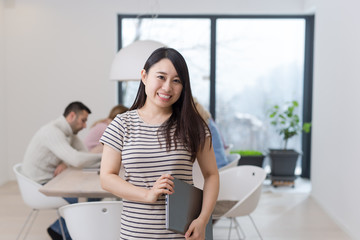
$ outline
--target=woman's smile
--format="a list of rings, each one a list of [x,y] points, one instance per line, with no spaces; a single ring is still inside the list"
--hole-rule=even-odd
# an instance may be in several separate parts
[[[171,97],[171,95],[166,94],[158,93],[158,96],[163,100],[169,100]]]

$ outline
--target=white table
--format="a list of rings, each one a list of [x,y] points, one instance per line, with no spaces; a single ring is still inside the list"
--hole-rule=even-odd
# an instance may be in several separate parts
[[[100,185],[100,178],[97,169],[84,169],[67,168],[62,172],[39,189],[39,191],[48,196],[74,197],[79,198],[101,198],[110,197],[112,198],[117,197],[112,194],[102,189]]]

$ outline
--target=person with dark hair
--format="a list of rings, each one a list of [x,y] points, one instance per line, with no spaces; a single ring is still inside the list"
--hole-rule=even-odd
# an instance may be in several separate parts
[[[25,153],[22,168],[23,174],[35,181],[41,184],[45,184],[68,166],[79,167],[92,166],[99,165],[101,158],[101,154],[88,152],[87,149],[77,134],[81,130],[86,127],[87,117],[91,113],[90,109],[80,102],[71,102],[66,108],[63,115],[39,129],[32,138]],[[48,228],[48,232],[52,239],[62,239],[59,221],[58,221]],[[77,199],[65,198],[70,203],[77,202]],[[71,239],[65,226],[67,239]]]
[[[107,118],[96,121],[91,127],[88,133],[84,139],[84,143],[88,149],[89,150],[93,150],[91,151],[102,153],[103,147],[103,146],[99,141],[102,135],[107,127],[110,123],[116,116],[117,115],[125,112],[129,109],[121,104],[118,104],[112,108]]]
[[[63,115],[65,118],[72,112],[76,113],[77,114],[84,110],[85,111],[89,114],[91,114],[91,110],[85,105],[82,102],[77,101],[70,103],[65,109]]]
[[[100,174],[101,184],[104,189],[123,199],[123,214],[121,220],[121,239],[185,239],[205,239],[205,227],[211,215],[217,199],[219,188],[219,177],[209,128],[196,110],[191,91],[188,69],[185,60],[179,52],[171,48],[159,48],[152,53],[146,62],[141,73],[141,80],[135,101],[128,112],[118,115],[110,124],[100,140],[104,145]],[[204,176],[203,201],[201,213],[190,225],[185,235],[178,234],[166,229],[165,216],[165,194],[171,194],[177,189],[173,182],[174,177],[193,185],[192,168],[196,158]],[[122,164],[125,170],[125,179],[120,178],[118,174]]]

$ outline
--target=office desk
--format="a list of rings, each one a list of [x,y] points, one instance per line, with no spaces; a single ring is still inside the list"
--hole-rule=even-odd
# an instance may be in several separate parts
[[[39,189],[39,191],[48,196],[74,197],[79,198],[96,198],[115,197],[114,195],[102,189],[100,185],[100,180],[99,175],[97,170],[85,170],[72,168],[68,168],[62,172]]]

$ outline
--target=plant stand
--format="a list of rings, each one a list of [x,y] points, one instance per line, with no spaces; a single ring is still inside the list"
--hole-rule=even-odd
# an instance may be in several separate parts
[[[288,186],[294,188],[295,186],[295,181],[296,177],[294,176],[271,176],[270,174],[271,185],[275,187],[282,186]]]

